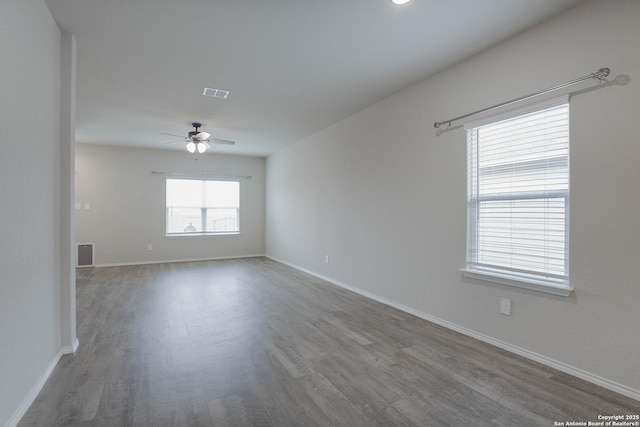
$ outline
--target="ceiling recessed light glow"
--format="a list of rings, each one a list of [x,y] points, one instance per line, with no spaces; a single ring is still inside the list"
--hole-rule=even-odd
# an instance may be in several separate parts
[[[412,0],[390,0],[393,4],[398,5],[403,5],[410,2]]]

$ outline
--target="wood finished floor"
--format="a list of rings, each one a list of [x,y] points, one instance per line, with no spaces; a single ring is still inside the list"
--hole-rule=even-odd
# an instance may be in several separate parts
[[[310,426],[553,426],[555,421],[596,421],[598,414],[638,414],[638,402],[365,298],[268,259],[249,259],[81,269],[77,275],[77,304],[79,348],[75,354],[63,356],[37,399],[22,419],[20,426]]]

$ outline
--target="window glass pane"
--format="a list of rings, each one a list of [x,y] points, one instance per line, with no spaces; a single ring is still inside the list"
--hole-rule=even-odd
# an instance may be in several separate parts
[[[231,181],[206,181],[206,190],[205,201],[206,207],[230,207],[237,208],[239,205],[239,182]]]
[[[235,208],[208,208],[206,215],[206,227],[205,231],[210,232],[221,232],[238,231],[238,210]]]
[[[166,179],[167,191],[167,206],[188,207],[201,207],[204,182],[205,181],[185,179]]]
[[[167,233],[191,233],[202,232],[202,213],[200,208],[183,208],[167,207]]]
[[[549,199],[502,200],[479,202],[477,231],[478,237],[477,264],[504,268],[508,270],[523,270],[543,274],[564,275],[565,227],[565,198]]]

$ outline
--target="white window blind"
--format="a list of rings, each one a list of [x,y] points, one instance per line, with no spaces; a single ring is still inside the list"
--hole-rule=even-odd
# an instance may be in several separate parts
[[[220,234],[239,233],[239,181],[230,181],[166,178],[166,235],[175,235]]]
[[[468,186],[467,271],[492,275],[517,282],[521,281],[558,288],[570,289],[568,284],[569,142],[569,104],[555,106],[467,129],[468,157]]]

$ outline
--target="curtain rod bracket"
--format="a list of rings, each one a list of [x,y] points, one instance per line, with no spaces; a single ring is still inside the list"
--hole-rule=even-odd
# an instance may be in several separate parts
[[[600,83],[601,83],[603,79],[609,75],[610,73],[610,69],[605,67],[600,69],[595,73],[593,73],[593,78],[597,79],[599,84]]]

